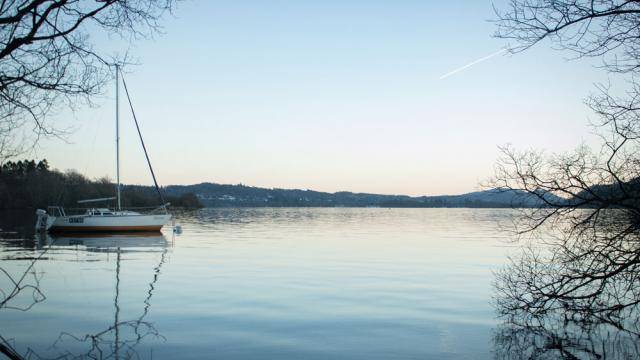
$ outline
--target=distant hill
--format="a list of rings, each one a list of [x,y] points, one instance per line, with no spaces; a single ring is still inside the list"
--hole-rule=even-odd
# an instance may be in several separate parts
[[[490,208],[500,207],[538,207],[543,205],[541,200],[523,191],[505,190],[496,189],[469,193],[460,195],[425,196],[415,197],[403,195],[386,195],[363,193],[342,192],[330,193],[310,190],[266,188],[253,187],[242,185],[227,185],[211,183],[203,183],[192,185],[174,185],[163,188],[169,196],[179,196],[190,193],[195,194],[202,204],[208,207],[398,207],[421,208],[455,207]]]

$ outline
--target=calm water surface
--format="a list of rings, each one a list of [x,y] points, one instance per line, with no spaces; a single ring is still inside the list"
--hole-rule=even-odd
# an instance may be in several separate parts
[[[17,278],[40,256],[26,276],[23,284],[38,285],[39,293],[28,287],[9,303],[16,307],[32,307],[27,311],[0,309],[0,333],[18,352],[34,358],[79,357],[111,358],[328,359],[477,359],[493,358],[492,334],[497,323],[491,303],[493,272],[505,263],[509,251],[508,234],[499,230],[498,222],[510,218],[510,210],[473,209],[366,209],[344,208],[302,209],[209,209],[176,215],[184,233],[174,236],[168,228],[162,235],[98,237],[50,237],[34,240],[20,238],[0,240],[1,267]],[[9,289],[8,277],[0,273],[0,288]]]

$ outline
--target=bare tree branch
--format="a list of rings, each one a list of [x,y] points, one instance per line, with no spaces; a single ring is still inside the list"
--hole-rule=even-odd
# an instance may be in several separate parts
[[[548,154],[533,150],[518,151],[509,146],[500,148],[502,154],[495,167],[495,176],[487,185],[510,190],[523,190],[542,199],[545,207],[522,210],[515,223],[518,235],[528,234],[533,240],[524,246],[521,253],[512,258],[509,265],[495,275],[496,307],[507,323],[528,331],[548,330],[549,324],[560,324],[561,328],[608,325],[637,337],[640,320],[640,87],[636,81],[636,73],[640,68],[640,1],[600,0],[511,0],[507,9],[497,11],[497,37],[515,41],[511,48],[513,52],[523,51],[547,38],[559,49],[571,51],[579,57],[597,57],[602,59],[604,71],[629,75],[630,88],[622,95],[615,95],[609,85],[596,85],[596,92],[585,101],[598,118],[592,125],[601,139],[601,149],[591,149],[584,145],[567,154]]]
[[[174,5],[174,0],[29,0],[25,1],[4,1],[0,5],[0,142],[4,144],[0,149],[0,159],[6,159],[25,146],[19,143],[9,149],[10,141],[6,140],[30,126],[35,143],[41,136],[59,136],[64,134],[64,130],[48,121],[48,115],[62,107],[74,108],[80,104],[91,104],[91,99],[102,91],[104,85],[112,76],[109,67],[115,63],[125,63],[126,59],[110,59],[95,48],[88,38],[91,31],[102,31],[133,39],[147,36],[160,30],[159,20],[164,13],[170,12]]]

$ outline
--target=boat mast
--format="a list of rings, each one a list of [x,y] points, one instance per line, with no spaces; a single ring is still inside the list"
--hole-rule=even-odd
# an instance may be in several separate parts
[[[116,169],[117,191],[117,208],[119,212],[121,209],[120,183],[120,167],[119,160],[120,162],[119,149],[119,65],[117,64],[115,65],[116,73]]]

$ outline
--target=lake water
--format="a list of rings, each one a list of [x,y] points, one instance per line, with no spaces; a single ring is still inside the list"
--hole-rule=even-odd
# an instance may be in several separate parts
[[[29,310],[0,309],[0,335],[20,354],[33,358],[64,357],[186,359],[216,358],[229,359],[492,359],[496,350],[492,340],[497,321],[491,304],[493,272],[502,266],[510,249],[509,234],[499,230],[498,221],[509,220],[511,210],[477,209],[287,208],[255,209],[212,209],[176,214],[184,233],[175,236],[168,227],[162,234],[101,237],[49,237],[33,240],[6,233],[0,243],[1,267],[17,279],[27,270],[23,285],[37,285],[38,293],[27,287],[8,304]],[[0,273],[0,287],[5,290],[12,288],[6,275]]]

